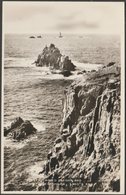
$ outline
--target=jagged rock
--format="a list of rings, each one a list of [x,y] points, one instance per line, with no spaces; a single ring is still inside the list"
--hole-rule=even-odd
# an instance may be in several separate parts
[[[107,64],[107,67],[113,66],[115,63],[116,62],[111,62]]]
[[[9,128],[8,126],[7,129],[5,126],[4,131],[4,136],[7,136],[8,132],[9,133],[15,128],[19,126],[24,122],[22,118],[21,117],[17,117],[11,124]]]
[[[62,70],[66,71],[64,70],[70,71],[74,71],[75,70],[75,66],[71,61],[68,56],[61,56],[61,63],[60,61],[62,69]]]
[[[22,132],[25,131],[26,135],[26,136],[32,134],[30,133],[35,133],[36,131],[36,130],[33,126],[30,121],[26,120],[27,121],[24,121],[21,125],[19,130]]]
[[[113,66],[115,63],[116,62],[112,62],[108,63],[107,65],[105,65],[102,67],[103,69],[109,67]]]
[[[62,74],[67,77],[71,75],[71,71],[74,71],[75,70],[75,66],[71,61],[68,56],[61,55],[60,50],[57,48],[56,48],[54,44],[50,44],[50,46],[48,47],[46,46],[43,50],[41,54],[39,54],[37,59],[34,63],[37,65],[35,66],[46,66],[51,68],[52,69],[57,69],[61,70],[60,74]]]
[[[27,121],[23,121],[23,119],[19,117],[15,119],[14,122],[11,123],[11,126],[6,129],[5,127],[4,135],[6,136],[11,133],[12,138],[16,140],[21,140],[27,138],[27,136],[31,135],[32,134],[36,133],[37,130],[34,128],[30,121],[26,120]]]

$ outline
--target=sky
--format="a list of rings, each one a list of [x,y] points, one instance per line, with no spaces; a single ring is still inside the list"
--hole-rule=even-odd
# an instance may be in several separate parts
[[[81,34],[85,33],[100,34],[119,34],[123,31],[124,8],[124,2],[34,2],[36,1],[30,2],[12,2],[7,1],[3,3],[3,25],[4,33],[38,33],[36,34],[43,33],[60,33],[58,32],[66,33],[74,33]]]

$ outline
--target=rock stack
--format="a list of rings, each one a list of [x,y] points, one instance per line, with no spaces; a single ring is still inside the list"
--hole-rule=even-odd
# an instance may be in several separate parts
[[[39,54],[37,60],[35,62],[36,66],[40,66],[41,67],[46,66],[51,68],[49,69],[54,69],[61,70],[64,74],[67,71],[73,71],[75,70],[75,66],[71,61],[68,56],[63,55],[61,54],[59,49],[57,47],[56,48],[54,44],[50,44],[50,46],[48,47],[46,46],[43,50],[41,54]]]
[[[34,128],[30,121],[26,120],[25,122],[22,118],[18,117],[11,123],[12,124],[8,127],[5,127],[4,130],[4,136],[10,135],[13,139],[19,141],[25,139],[30,135],[35,134],[37,130]]]

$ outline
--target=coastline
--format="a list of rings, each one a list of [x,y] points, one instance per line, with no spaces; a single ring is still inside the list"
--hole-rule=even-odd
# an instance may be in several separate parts
[[[36,135],[23,141],[13,143],[9,140],[5,141],[5,169],[4,167],[5,175],[4,185],[5,192],[16,191],[41,191],[43,187],[42,184],[47,175],[45,173],[39,174],[43,169],[47,160],[47,156],[51,149],[54,150],[64,150],[60,145],[60,143],[55,144],[56,139],[61,137],[62,130],[67,132],[70,128],[62,125],[64,124],[70,126],[72,122],[67,119],[67,115],[69,115],[73,122],[72,132],[76,134],[74,128],[79,126],[80,121],[85,119],[81,116],[85,109],[83,108],[79,111],[75,108],[81,105],[75,97],[80,93],[84,94],[83,101],[86,107],[84,91],[83,87],[86,85],[88,91],[88,85],[91,92],[96,86],[96,89],[101,81],[101,86],[106,86],[106,83],[102,82],[102,77],[110,78],[112,73],[116,75],[120,71],[120,67],[118,51],[118,43],[116,43],[109,58],[107,58],[110,48],[108,47],[96,47],[94,42],[94,47],[91,48],[87,46],[86,50],[82,49],[84,53],[78,53],[79,49],[75,52],[75,48],[64,47],[60,50],[64,53],[68,53],[75,61],[72,60],[77,68],[69,77],[65,77],[57,72],[52,73],[48,67],[36,67],[31,64],[35,55],[40,48],[39,40],[33,42],[26,39],[26,48],[22,44],[21,46],[23,53],[19,53],[19,58],[15,57],[15,53],[12,53],[10,58],[6,58],[5,69],[5,88],[7,93],[6,96],[6,106],[9,105],[9,111],[7,106],[6,109],[6,114],[10,117],[8,121],[12,122],[15,116],[21,116],[25,120],[30,120],[36,128],[38,130]],[[64,175],[60,174],[63,179],[66,175],[65,171],[62,166],[65,166],[71,178],[75,178],[69,171],[69,162],[74,165],[73,170],[77,168],[78,166],[83,167],[81,159],[78,165],[75,163],[76,155],[70,161],[71,157],[67,159],[63,151],[63,158],[67,162],[61,163],[60,167]],[[73,190],[79,192],[83,191],[86,192],[91,190],[98,191],[97,186],[90,186],[88,182],[86,183],[87,188],[80,188],[76,186]],[[117,63],[112,67],[106,67],[110,58]],[[28,44],[33,44],[36,49],[35,53],[27,48]],[[94,105],[97,102],[96,99],[98,95],[96,92],[95,97],[95,101],[89,97],[89,103]],[[62,146],[66,146],[70,147],[70,141],[64,143],[63,140]],[[81,153],[82,145],[80,145],[81,149],[78,149],[77,153],[84,158],[85,158]],[[25,52],[24,48],[31,52],[26,54],[26,55],[23,59],[22,57]],[[88,112],[93,112],[94,107],[87,106],[89,107]],[[80,139],[77,134],[79,140],[78,144],[82,144],[82,136]],[[66,109],[65,105],[68,98],[67,106],[70,108]],[[10,77],[9,73],[13,73],[13,78]],[[61,192],[69,191],[65,189],[62,189]],[[98,75],[99,81],[97,81],[97,77]],[[80,116],[77,112],[81,112]],[[96,165],[92,165],[94,169]],[[35,177],[35,180],[32,175],[32,173]],[[15,102],[18,106],[13,104]],[[76,145],[74,142],[72,146]],[[71,150],[74,151],[75,147]],[[50,173],[53,174],[54,170]],[[14,46],[18,47],[18,44]],[[96,80],[96,84],[93,84]],[[13,114],[9,116],[11,112]],[[52,188],[51,191],[55,191]],[[109,43],[110,47],[111,43]],[[83,86],[81,90],[81,86]]]
[[[72,97],[71,87],[75,89],[78,88],[80,91],[79,87],[80,89],[79,85],[82,86],[86,84],[87,82],[87,86],[90,85],[90,82],[92,83],[92,81],[95,83],[95,79],[96,80],[96,84],[95,84],[91,84],[92,86],[91,89],[95,88],[97,84],[97,81],[99,77],[100,79],[98,82],[99,83],[108,78],[111,80],[111,75],[113,76],[112,80],[115,79],[116,79],[116,74],[118,78],[118,76],[120,68],[115,66],[111,67],[102,68],[100,69],[94,73],[91,73],[91,72],[84,75],[79,79],[75,79],[72,83],[68,88],[68,97],[65,94],[64,113],[64,118],[62,124],[59,124],[59,128],[58,128],[57,132],[59,135],[59,137],[61,137],[60,132],[63,132],[62,125],[64,124],[65,126],[64,126],[66,129],[66,120],[68,127],[71,123],[71,122],[67,120],[68,116],[72,117],[72,112],[69,110],[73,109],[73,113],[77,105],[76,104],[74,109],[73,105],[76,103],[72,103],[73,100],[71,99]],[[40,185],[43,181],[43,177],[46,178],[45,175],[39,175],[39,173],[37,178],[37,173],[34,173],[37,180],[37,181],[36,185],[33,185],[33,178],[31,178],[30,183],[31,184],[26,183],[30,180],[27,170],[27,168],[31,170],[31,172],[34,172],[33,168],[34,170],[35,166],[40,172],[42,168],[40,165],[43,160],[43,159],[40,158],[35,164],[35,154],[30,157],[34,156],[34,160],[31,161],[29,157],[29,161],[30,160],[25,169],[25,172],[22,172],[22,176],[20,176],[14,179],[20,180],[20,177],[24,176],[24,180],[26,184],[26,189],[28,185],[30,185],[29,189],[34,191],[42,186]],[[57,133],[55,132],[48,131],[48,136],[47,136],[47,132],[43,132],[43,136],[44,135],[42,139],[46,144],[45,146],[43,142],[43,147],[45,147],[41,150],[40,155],[41,156],[45,157],[45,161],[43,162],[46,162],[46,157],[49,151],[49,147],[51,150],[52,146],[49,144],[52,143],[56,143],[55,142],[57,135],[56,136],[52,136],[54,132],[55,135]],[[73,122],[72,126],[75,122],[76,125],[74,125],[74,129],[76,129],[75,126],[79,126],[76,123],[83,121],[83,117],[78,120],[77,114],[74,119],[75,120],[72,119]],[[63,160],[63,164],[61,161],[60,168],[62,169],[63,167],[61,166],[65,166],[70,159],[68,157],[68,159],[64,156],[66,163]],[[28,145],[26,145],[23,150],[24,152],[24,150],[28,152],[29,148]],[[68,101],[67,107],[69,107],[70,105],[71,108],[65,108],[67,98],[70,98]],[[82,146],[80,144],[80,147],[81,149],[78,149],[77,156],[82,150]],[[81,190],[88,191],[87,189],[84,190],[83,188],[80,190],[79,189],[75,187],[75,191],[81,191]],[[19,187],[16,189],[20,191],[20,187],[22,188],[21,186],[17,186]],[[53,148],[55,149],[55,147],[61,147],[59,146],[55,146],[55,144],[54,144]],[[33,142],[32,145],[34,145],[34,139],[31,141]],[[44,140],[45,136],[48,141]],[[53,137],[52,141],[49,141],[51,137],[52,139]],[[5,188],[7,192],[9,188]],[[103,83],[102,82],[103,87],[104,88],[106,84],[104,86]],[[91,108],[92,109],[94,107],[90,108],[89,109],[89,113]],[[17,169],[20,171],[21,167]],[[42,152],[42,151],[44,151],[43,155]],[[73,160],[74,161],[74,158],[72,156]],[[72,150],[74,151],[74,147]],[[81,163],[84,161],[80,161]],[[30,162],[30,166],[28,165]],[[87,114],[86,119],[88,116]],[[75,112],[78,113],[78,111]],[[97,92],[97,87],[96,90]],[[48,137],[49,135],[49,138],[46,137]],[[72,146],[73,148],[73,143]],[[21,164],[23,163],[22,161]],[[75,162],[73,162],[74,163],[75,165]],[[81,164],[80,165],[83,167]],[[66,167],[65,170],[66,172]],[[70,93],[69,91],[70,89]]]

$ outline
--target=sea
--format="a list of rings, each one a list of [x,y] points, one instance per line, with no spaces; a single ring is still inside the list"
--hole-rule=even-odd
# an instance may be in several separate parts
[[[76,77],[75,74],[67,79],[60,75],[51,74],[48,68],[35,67],[33,63],[46,45],[48,46],[53,43],[59,48],[62,54],[68,55],[74,64],[81,69],[89,70],[98,68],[101,65],[105,65],[112,61],[117,61],[118,64],[120,60],[119,58],[120,46],[119,37],[115,36],[101,35],[85,35],[81,36],[77,35],[66,35],[62,38],[60,38],[56,35],[42,35],[42,38],[31,39],[29,35],[22,35],[6,34],[4,41],[4,96],[4,126],[9,125],[14,119],[14,118],[19,116],[25,119],[30,120],[41,130],[46,128],[46,124],[49,120],[54,118],[54,113],[57,113],[61,111],[60,105],[62,104],[61,98],[62,100],[63,91],[69,81],[66,80],[72,80]]]
[[[37,38],[37,35],[32,34],[36,38],[30,38],[31,34],[6,34],[4,37],[4,52],[3,75],[4,97],[3,101],[4,107],[4,112],[3,121],[4,127],[10,126],[11,122],[17,117],[20,117],[24,120],[29,120],[37,130],[37,134],[31,138],[21,143],[17,143],[8,138],[4,138],[4,178],[5,190],[9,191],[12,190],[23,190],[22,184],[21,185],[17,184],[23,176],[22,182],[24,182],[25,188],[28,183],[28,177],[32,177],[31,182],[35,179],[35,174],[33,179],[31,174],[28,176],[27,170],[36,163],[42,163],[46,158],[47,152],[51,149],[55,139],[58,136],[63,117],[64,89],[68,87],[75,79],[83,77],[76,72],[83,70],[89,71],[100,68],[101,66],[106,65],[110,62],[115,62],[120,65],[120,37],[115,35],[84,35],[64,34],[62,38],[58,38],[58,34],[41,34],[42,38]],[[72,62],[77,66],[77,70],[69,77],[64,77],[63,75],[53,74],[50,71],[47,67],[36,67],[33,63],[46,45],[48,46],[52,43],[63,53],[61,54],[69,56]]]

